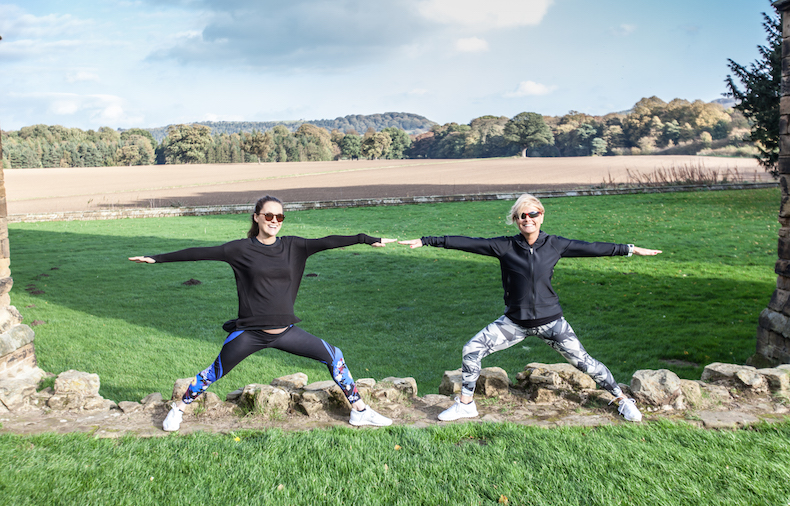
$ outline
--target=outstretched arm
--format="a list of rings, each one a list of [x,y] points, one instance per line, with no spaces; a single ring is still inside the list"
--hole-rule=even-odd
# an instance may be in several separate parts
[[[409,245],[411,249],[418,248],[422,246],[423,246],[422,240],[420,239],[412,239],[414,240],[410,240],[398,241],[399,244],[408,245]]]
[[[134,257],[129,257],[129,260],[138,263],[155,263],[155,259],[145,256],[136,256]]]
[[[634,255],[643,256],[654,256],[659,254],[663,252],[660,250],[656,250],[643,248],[634,246],[633,249],[633,253]]]
[[[385,238],[381,238],[380,241],[375,243],[371,244],[371,246],[376,247],[385,247],[387,243],[395,242],[396,240],[397,239]]]

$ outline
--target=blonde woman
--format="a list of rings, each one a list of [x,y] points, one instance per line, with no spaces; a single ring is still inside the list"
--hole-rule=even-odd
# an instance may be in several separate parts
[[[504,315],[480,331],[464,347],[462,353],[462,392],[453,405],[438,416],[439,420],[447,421],[478,416],[473,394],[480,373],[482,359],[490,354],[513,346],[528,336],[537,336],[558,352],[571,364],[592,377],[599,386],[613,395],[619,412],[626,420],[638,422],[642,417],[633,400],[625,396],[607,367],[589,355],[564,317],[558,298],[551,285],[554,267],[562,257],[632,256],[655,256],[662,251],[637,247],[632,244],[620,244],[572,240],[542,232],[545,210],[538,198],[524,193],[513,205],[506,221],[517,226],[519,233],[513,236],[484,239],[458,236],[429,237],[399,242],[415,248],[425,245],[496,257],[500,262],[506,310]]]

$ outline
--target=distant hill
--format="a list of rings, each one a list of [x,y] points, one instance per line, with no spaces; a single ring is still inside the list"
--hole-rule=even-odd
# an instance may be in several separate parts
[[[422,116],[409,113],[388,112],[383,114],[361,115],[350,115],[333,119],[268,121],[262,122],[212,121],[194,122],[198,124],[208,126],[213,134],[225,133],[229,134],[242,132],[263,131],[271,130],[278,125],[284,126],[291,131],[295,131],[304,123],[312,124],[326,129],[330,131],[336,129],[341,131],[356,130],[359,134],[363,134],[371,127],[377,131],[390,127],[399,128],[411,134],[417,134],[428,131],[436,123]],[[155,128],[146,128],[159,143],[165,138],[168,126]]]
[[[713,100],[710,102],[721,104],[723,107],[728,108],[733,108],[736,104],[737,103],[735,99],[731,98],[720,98],[718,99]]]

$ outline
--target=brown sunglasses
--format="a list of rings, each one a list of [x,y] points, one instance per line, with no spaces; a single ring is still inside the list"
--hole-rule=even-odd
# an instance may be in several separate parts
[[[284,214],[262,213],[258,213],[259,216],[263,216],[266,221],[274,221],[276,218],[276,221],[281,223],[283,222],[285,218]]]

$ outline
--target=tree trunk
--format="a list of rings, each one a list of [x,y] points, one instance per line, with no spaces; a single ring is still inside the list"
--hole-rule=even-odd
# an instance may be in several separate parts
[[[526,158],[527,156],[527,152],[528,148],[527,147],[523,147],[522,150],[522,157]]]

